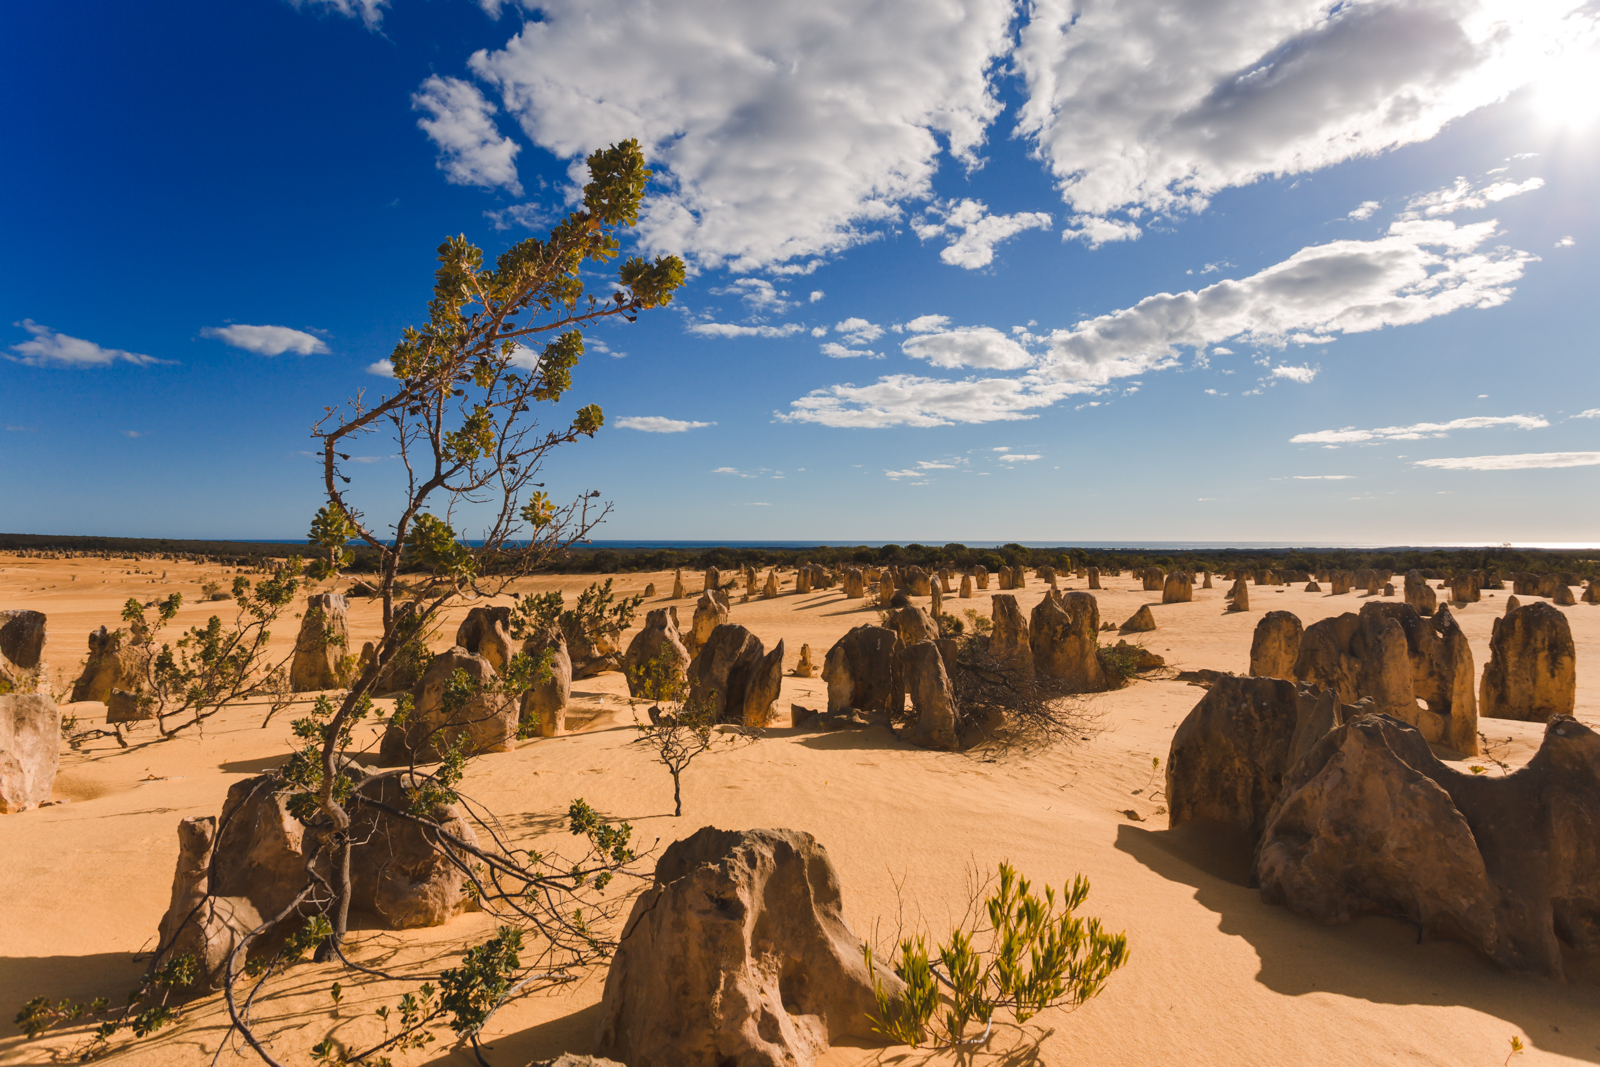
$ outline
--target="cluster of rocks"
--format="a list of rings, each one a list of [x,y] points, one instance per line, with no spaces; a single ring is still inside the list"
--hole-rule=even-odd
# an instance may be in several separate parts
[[[769,724],[781,684],[784,644],[781,640],[769,654],[760,639],[745,627],[727,622],[728,608],[724,593],[705,593],[701,598],[693,632],[686,637],[681,631],[675,606],[649,611],[644,628],[631,641],[623,659],[630,696],[660,701],[687,698],[692,707],[709,710],[717,721],[737,722],[751,727]],[[809,672],[809,646],[802,650],[802,666]],[[703,623],[709,627],[702,638],[696,638]]]
[[[1278,678],[1224,676],[1217,681],[1176,731],[1166,766],[1172,828],[1203,819],[1229,826],[1255,842],[1251,880],[1266,901],[1329,924],[1369,914],[1402,918],[1423,936],[1467,942],[1506,970],[1563,977],[1563,946],[1582,954],[1600,953],[1600,852],[1594,847],[1594,827],[1600,824],[1600,735],[1568,716],[1551,718],[1539,750],[1526,766],[1501,778],[1461,773],[1437,759],[1416,726],[1373,710],[1372,702],[1344,703],[1332,689]]]

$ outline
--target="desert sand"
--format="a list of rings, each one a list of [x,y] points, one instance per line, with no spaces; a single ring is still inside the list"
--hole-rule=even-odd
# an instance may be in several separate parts
[[[1022,1028],[998,1027],[988,1050],[962,1055],[898,1049],[833,1047],[822,1064],[957,1062],[1012,1064],[1503,1064],[1515,1035],[1527,1045],[1520,1064],[1600,1063],[1600,965],[1570,961],[1567,983],[1506,975],[1464,945],[1417,941],[1411,926],[1375,917],[1331,929],[1264,903],[1243,881],[1249,857],[1232,844],[1167,829],[1151,759],[1165,759],[1174,729],[1205,691],[1172,677],[1180,667],[1245,672],[1252,630],[1265,610],[1291,609],[1306,623],[1359,607],[1366,597],[1251,586],[1251,612],[1223,614],[1225,583],[1172,606],[1124,575],[1097,593],[1102,619],[1118,623],[1149,603],[1159,629],[1137,637],[1170,667],[1123,690],[1088,698],[1100,728],[1079,744],[1021,758],[919,751],[881,729],[808,734],[785,727],[788,706],[826,707],[824,682],[785,676],[776,726],[762,739],[705,754],[685,774],[684,816],[671,817],[672,780],[637,743],[622,674],[575,681],[568,733],[474,761],[462,791],[497,812],[520,845],[563,847],[565,806],[576,796],[633,826],[637,844],[663,846],[709,824],[724,828],[787,827],[811,832],[829,850],[842,878],[846,914],[855,932],[887,949],[900,923],[941,937],[969,902],[969,875],[1008,859],[1038,884],[1087,875],[1093,886],[1085,911],[1128,933],[1133,957],[1099,997],[1074,1012],[1047,1011]],[[275,766],[289,753],[289,711],[262,728],[263,707],[245,703],[168,742],[143,725],[127,750],[103,739],[63,755],[52,806],[0,819],[0,1064],[52,1063],[78,1040],[68,1033],[25,1042],[9,1018],[28,996],[121,998],[133,985],[169,898],[181,818],[218,813],[229,785]],[[223,568],[166,562],[0,557],[0,607],[46,611],[53,690],[61,694],[78,672],[90,629],[115,625],[124,599],[186,594],[178,624],[193,625],[232,604],[194,604],[202,580],[230,581]],[[408,986],[348,981],[340,1005],[326,994],[334,969],[307,964],[289,973],[257,1015],[284,1063],[309,1063],[308,1047],[327,1033],[352,1043],[382,1034],[372,1009],[395,1001]],[[496,1067],[590,1050],[603,970],[576,984],[515,1002],[496,1016],[486,1037]],[[795,596],[792,575],[779,599],[735,601],[730,619],[785,647],[789,670],[809,642],[815,664],[849,627],[877,620],[867,600],[845,601],[839,588]],[[472,913],[433,930],[355,932],[354,958],[421,975],[454,963],[453,954],[491,931],[492,920]],[[143,1042],[119,1043],[114,1063],[208,1064],[226,1027],[226,1010],[214,996],[196,1004],[180,1025]],[[1567,607],[1578,655],[1577,717],[1600,727],[1600,607]],[[1514,768],[1538,745],[1542,725],[1483,719],[1492,755]],[[1508,593],[1456,610],[1481,674],[1491,629]],[[472,1054],[443,1042],[395,1057],[396,1064],[469,1064]],[[377,635],[378,605],[356,598],[349,613],[354,646]],[[671,590],[671,572],[616,576],[618,591]],[[565,576],[525,582],[527,592],[561,587],[570,600],[591,578]],[[687,625],[701,576],[685,573],[688,600],[650,599],[643,608],[675,603]],[[946,612],[988,611],[988,591],[946,600]],[[1046,584],[1032,579],[1016,596],[1026,613],[1044,594]],[[460,604],[432,644],[441,649],[470,605]],[[86,725],[104,716],[102,704],[67,705]],[[259,1062],[247,1050],[223,1052],[218,1063]],[[280,625],[274,644],[292,648],[293,624]]]

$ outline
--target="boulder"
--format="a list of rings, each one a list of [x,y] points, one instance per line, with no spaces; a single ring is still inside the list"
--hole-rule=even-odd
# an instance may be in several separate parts
[[[1576,685],[1575,646],[1566,614],[1548,604],[1536,601],[1513,609],[1493,621],[1490,642],[1490,658],[1482,677],[1479,714],[1487,717],[1539,722],[1574,713]]]
[[[1395,595],[1395,589],[1392,583],[1384,583],[1382,596],[1391,597]]]
[[[676,607],[671,606],[648,611],[644,628],[631,640],[622,660],[630,697],[647,696],[652,699],[668,699],[660,691],[662,687],[686,682],[688,666],[692,658],[679,631]],[[647,695],[643,689],[648,685],[656,689]]]
[[[856,599],[865,597],[865,578],[861,569],[852,567],[845,570],[843,577],[843,586],[844,596],[848,599]]]
[[[1563,583],[1555,586],[1551,598],[1553,604],[1560,606],[1575,606],[1577,602],[1572,592],[1571,587]]]
[[[1242,578],[1236,581],[1228,594],[1229,605],[1227,610],[1231,612],[1244,612],[1249,610],[1249,601],[1248,584]]]
[[[904,690],[896,650],[900,643],[895,631],[877,625],[866,625],[853,628],[833,645],[825,657],[822,676],[828,687],[828,709],[830,713],[852,711],[867,715],[884,715],[892,718],[901,714],[904,706]]]
[[[812,567],[808,564],[803,564],[796,570],[796,594],[810,594],[813,590],[813,576]]]
[[[1051,591],[1033,610],[1024,638],[1030,643],[1035,676],[1051,680],[1073,692],[1099,692],[1106,688],[1107,682],[1098,654],[1099,613],[1096,599],[1088,592],[1070,591],[1064,594]]]
[[[908,646],[923,641],[937,642],[940,637],[939,625],[929,612],[919,607],[908,604],[892,612],[887,621],[888,627],[896,632],[902,644]]]
[[[761,592],[761,599],[766,600],[774,599],[778,597],[781,592],[775,569],[769,572]]]
[[[686,597],[687,593],[682,581],[682,569],[675,571],[675,575],[672,592],[672,599],[682,599]]]
[[[809,1067],[838,1039],[881,1044],[867,1017],[879,1013],[861,944],[844,920],[840,882],[825,849],[809,834],[791,830],[725,831],[709,826],[667,847],[657,865],[654,882],[636,901],[606,978],[595,1039],[596,1052],[639,1067]],[[877,980],[896,1003],[904,987],[886,966],[878,969]]]
[[[1147,567],[1138,572],[1144,591],[1154,591],[1159,592],[1163,591],[1165,582],[1165,573],[1160,567]]]
[[[262,925],[262,917],[246,896],[212,896],[207,892],[216,830],[215,816],[187,817],[178,824],[179,851],[168,910],[159,923],[156,959],[158,964],[186,955],[194,958],[198,969],[197,992],[219,988],[224,984],[228,960],[239,948],[247,935]],[[242,974],[247,960],[242,957],[234,962],[235,974]]]
[[[139,646],[131,642],[124,646],[124,634],[120,631],[109,631],[103,626],[88,634],[88,658],[82,674],[74,683],[70,698],[71,702],[96,701],[107,702],[113,689],[118,688],[137,693],[143,690],[143,668],[144,658]]]
[[[1035,672],[1028,623],[1022,614],[1014,596],[997,593],[991,601],[992,628],[990,634],[989,652],[993,658],[1006,668],[1031,678]]]
[[[520,709],[515,699],[483,691],[462,700],[447,695],[456,671],[463,671],[469,684],[481,687],[498,683],[498,676],[486,659],[455,646],[433,658],[413,691],[413,710],[404,724],[389,723],[380,745],[380,762],[389,767],[436,759],[464,736],[468,754],[509,751],[514,748],[519,728]]]
[[[724,624],[717,627],[688,667],[689,699],[694,707],[708,710],[717,722],[738,722],[752,726],[764,726],[770,718],[771,703],[776,699],[781,681],[783,642],[768,656],[760,639],[744,627],[736,624]]]
[[[1101,589],[1100,580],[1100,570],[1096,567],[1088,567],[1087,572],[1088,588],[1091,590],[1097,590]]]
[[[1434,591],[1418,571],[1413,569],[1407,572],[1404,580],[1405,602],[1420,615],[1432,615],[1437,609],[1437,599]]]
[[[1025,567],[1019,564],[1011,568],[1012,574],[1013,586],[1016,590],[1026,588],[1027,575]]]
[[[1466,774],[1438,761],[1418,731],[1393,718],[1364,714],[1327,734],[1285,774],[1258,846],[1254,872],[1264,899],[1330,925],[1370,913],[1401,918],[1423,936],[1467,942],[1507,971],[1564,977],[1563,942],[1578,954],[1600,954],[1600,854],[1593,831],[1600,822],[1600,735],[1573,719],[1559,716],[1549,721],[1541,747],[1525,767],[1503,777]]]
[[[49,800],[58,769],[61,740],[61,715],[57,706],[48,694],[31,693],[0,695],[0,813],[15,813],[32,809]]]
[[[959,589],[958,598],[967,599],[972,598],[974,594],[973,579],[970,575],[963,575],[961,581]]]
[[[1263,616],[1255,628],[1251,646],[1249,675],[1257,677],[1268,677],[1294,680],[1294,663],[1299,655],[1303,626],[1298,617],[1289,611],[1270,611]]]
[[[915,717],[911,729],[902,735],[911,743],[920,747],[948,751],[957,748],[955,699],[939,648],[935,641],[925,639],[904,647],[899,654],[903,683]]]
[[[1015,586],[1014,575],[1013,570],[1009,566],[1003,566],[997,569],[997,588],[1002,591],[1014,590]]]
[[[1212,572],[1206,570],[1203,574],[1202,589],[1209,589],[1213,588]]]
[[[1174,733],[1166,765],[1166,791],[1172,828],[1199,820],[1221,823],[1255,840],[1261,833],[1280,791],[1283,777],[1302,755],[1355,709],[1342,706],[1331,691],[1278,678],[1219,675]]]
[[[721,591],[721,575],[717,568],[711,567],[704,572],[704,577],[703,592]]]
[[[932,596],[931,579],[927,572],[920,567],[913,566],[907,570],[904,581],[905,587],[912,596]]]
[[[1593,578],[1588,581],[1584,591],[1583,602],[1587,604],[1600,604],[1600,578]]]
[[[1461,604],[1478,602],[1481,598],[1479,577],[1477,573],[1458,573],[1451,579],[1451,600]]]
[[[1320,585],[1315,580],[1311,580],[1306,583],[1303,591],[1310,593],[1320,593],[1321,591]]]
[[[1192,602],[1193,574],[1187,571],[1179,571],[1166,575],[1162,588],[1162,604]]]
[[[1330,578],[1330,595],[1344,595],[1350,593],[1352,574],[1348,571],[1341,570],[1332,572]]]
[[[764,727],[773,720],[773,706],[781,691],[782,669],[785,651],[784,641],[780,639],[774,649],[764,657],[756,667],[747,686],[743,702],[743,724],[748,727]]]
[[[1143,672],[1160,668],[1165,666],[1164,657],[1154,653],[1141,645],[1131,645],[1120,638],[1116,645],[1109,648],[1099,649],[1103,662],[1106,655],[1131,658],[1135,672]]]
[[[1516,596],[1513,595],[1508,597],[1504,608],[1506,615],[1521,606],[1520,602]]]
[[[511,624],[511,608],[507,606],[480,606],[472,608],[459,627],[455,639],[455,645],[485,658],[498,673],[504,673],[513,655],[509,628]]]
[[[572,664],[563,633],[558,626],[552,626],[545,634],[530,636],[524,645],[523,652],[537,661],[549,653],[549,675],[522,694],[518,714],[519,733],[535,726],[540,736],[551,737],[565,734],[565,717],[571,694]]]
[[[989,585],[989,575],[986,567],[980,564],[975,567],[973,573],[978,590],[987,590]]]
[[[342,594],[324,593],[308,597],[290,669],[290,681],[293,692],[307,692],[341,688],[348,680],[343,661],[348,652],[347,600]]]
[[[657,595],[655,583],[647,583],[643,594],[647,599],[656,597]]]
[[[692,658],[703,647],[713,631],[728,621],[730,610],[729,600],[725,593],[718,592],[703,593],[697,603],[692,622],[692,628],[685,643],[686,648]]]
[[[48,667],[43,658],[47,637],[47,616],[39,611],[24,609],[0,610],[0,691],[31,692],[38,690],[40,681],[46,682],[44,688],[48,689]]]
[[[615,643],[615,635],[604,629],[593,632],[586,631],[574,616],[567,616],[562,621],[563,632],[573,667],[573,678],[578,679],[592,677],[610,670],[622,670],[621,651]]]
[[[811,656],[810,644],[802,644],[798,661],[793,673],[795,677],[810,678],[815,676],[815,668]]]
[[[1119,628],[1122,633],[1150,632],[1156,630],[1156,625],[1153,614],[1148,605],[1143,605]]]
[[[148,721],[155,718],[154,708],[150,706],[141,707],[139,695],[122,689],[113,689],[105,702],[107,709],[106,724],[114,724],[139,721]]]

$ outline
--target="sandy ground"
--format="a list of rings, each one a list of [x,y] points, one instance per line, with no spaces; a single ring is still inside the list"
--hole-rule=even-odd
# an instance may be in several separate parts
[[[1412,928],[1379,918],[1328,929],[1263,902],[1241,882],[1249,858],[1228,843],[1167,830],[1150,765],[1204,691],[1176,680],[1146,680],[1091,701],[1103,727],[1089,741],[1030,758],[1001,760],[915,750],[881,729],[820,735],[775,728],[762,741],[706,754],[685,774],[685,816],[671,817],[671,779],[636,743],[622,675],[613,672],[574,683],[573,733],[475,761],[464,791],[497,812],[521,844],[570,842],[558,824],[574,796],[632,824],[638,843],[664,845],[710,823],[724,828],[791,827],[815,834],[838,865],[852,928],[887,942],[901,920],[941,936],[969,901],[969,873],[1008,859],[1034,880],[1059,885],[1081,871],[1094,886],[1085,911],[1128,933],[1133,957],[1100,997],[1074,1012],[1047,1011],[1022,1028],[1005,1027],[969,1062],[1005,1064],[1503,1064],[1515,1034],[1528,1046],[1517,1063],[1600,1063],[1600,965],[1574,960],[1566,983],[1507,976],[1460,944],[1416,943]],[[230,784],[274,766],[288,753],[288,712],[262,729],[263,708],[245,704],[172,741],[156,741],[146,727],[127,750],[105,741],[63,755],[55,805],[0,821],[0,1064],[58,1062],[74,1042],[62,1036],[26,1043],[8,1020],[28,996],[122,998],[141,969],[130,957],[151,943],[169,898],[179,819],[218,812]],[[79,669],[90,629],[115,624],[122,601],[182,591],[192,602],[203,580],[231,581],[223,568],[157,562],[0,558],[0,606],[48,612],[54,685],[60,693]],[[1252,612],[1223,615],[1223,588],[1196,590],[1194,603],[1165,606],[1124,575],[1098,594],[1103,619],[1120,622],[1149,602],[1159,626],[1141,639],[1174,667],[1245,671],[1252,629],[1264,610],[1291,609],[1306,623],[1358,607],[1365,598],[1251,587]],[[307,964],[280,981],[258,1017],[284,1063],[309,1063],[308,1047],[328,1033],[357,1044],[382,1033],[371,1012],[405,991],[398,983],[348,987],[339,1006],[327,995],[333,971]],[[580,984],[516,1002],[497,1016],[487,1037],[496,1067],[589,1050],[604,976],[599,972]],[[816,664],[841,633],[875,615],[831,590],[734,604],[732,617],[771,644],[783,638],[788,669],[808,642]],[[422,975],[491,928],[485,916],[468,914],[436,930],[358,933],[355,958]],[[211,1063],[227,1018],[216,998],[198,1004],[179,1027],[115,1052],[118,1064]],[[1566,610],[1578,645],[1578,717],[1600,726],[1600,608],[1581,605]],[[955,1053],[834,1047],[824,1065],[956,1063]],[[1540,726],[1485,719],[1495,755],[1517,766],[1539,742]],[[1504,609],[1504,592],[1457,612],[1481,672],[1493,617]],[[822,681],[786,677],[777,708],[826,706]],[[394,1058],[398,1064],[471,1064],[472,1054],[443,1042]],[[358,599],[350,612],[356,642],[376,635],[376,607]],[[670,590],[672,574],[620,575],[619,591]],[[191,626],[230,604],[190,604],[177,621]],[[574,595],[588,578],[528,582]],[[1034,579],[1017,596],[1026,613],[1044,593]],[[66,706],[86,723],[104,715],[100,704]],[[988,610],[987,592],[946,608]],[[253,1055],[227,1050],[217,1063],[254,1062]],[[677,602],[687,624],[694,598]],[[297,623],[274,636],[285,647]]]

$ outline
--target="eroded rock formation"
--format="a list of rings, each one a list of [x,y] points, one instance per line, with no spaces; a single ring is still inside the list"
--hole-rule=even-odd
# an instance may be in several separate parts
[[[0,813],[15,813],[32,809],[49,800],[58,769],[61,740],[61,716],[58,707],[47,693],[0,695]]]
[[[1303,630],[1301,620],[1290,611],[1268,611],[1257,624],[1252,640],[1249,675],[1259,677],[1269,677],[1293,680],[1295,663],[1299,654]]]
[[[291,688],[296,692],[317,691],[338,688],[347,683],[347,673],[342,660],[349,654],[347,615],[348,604],[344,596],[336,593],[323,593],[308,597],[290,669]]]
[[[1118,629],[1123,633],[1151,632],[1157,629],[1153,614],[1148,605],[1143,605]]]
[[[1486,717],[1538,721],[1572,713],[1575,707],[1576,675],[1575,647],[1566,615],[1551,605],[1536,601],[1508,610],[1504,616],[1493,620],[1489,661],[1482,677],[1480,714]]]
[[[413,693],[413,710],[404,724],[389,723],[380,745],[380,761],[389,767],[435,759],[464,737],[468,754],[510,751],[515,745],[519,724],[520,711],[517,700],[494,693],[478,691],[466,696],[456,695],[452,681],[456,672],[461,670],[472,688],[496,684],[499,677],[487,660],[456,646],[433,657]]]
[[[1106,689],[1106,680],[1098,654],[1099,611],[1096,599],[1089,592],[1071,591],[1064,594],[1051,591],[1032,611],[1026,637],[1031,646],[1035,676],[1052,680],[1073,692],[1097,692]]]
[[[894,630],[875,625],[864,625],[853,628],[835,643],[825,657],[822,676],[828,687],[828,712],[857,712],[863,715],[898,716],[904,708],[904,691],[896,649],[899,638]]]
[[[647,615],[644,628],[631,640],[622,660],[630,696],[643,696],[648,685],[657,689],[686,681],[688,666],[692,658],[679,630],[676,607],[652,609]],[[647,694],[653,699],[663,699],[658,691]]]

